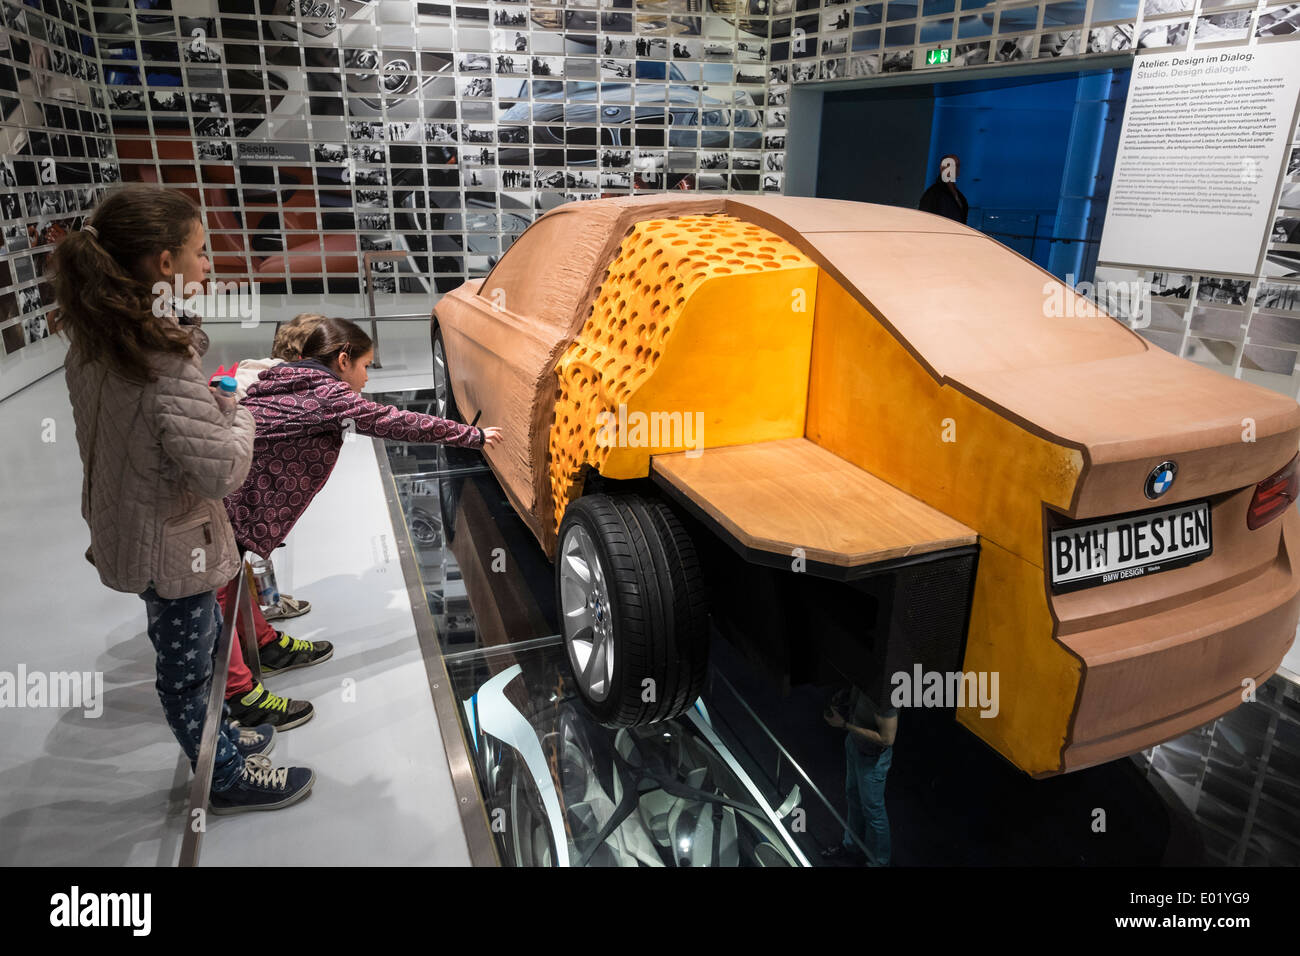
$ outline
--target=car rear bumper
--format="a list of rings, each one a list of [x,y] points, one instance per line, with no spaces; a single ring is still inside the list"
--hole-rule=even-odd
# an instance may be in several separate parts
[[[1063,755],[1064,770],[1071,771],[1136,752],[1179,735],[1215,719],[1242,703],[1248,680],[1256,685],[1272,675],[1293,642],[1300,613],[1300,512],[1292,508],[1284,518],[1275,559],[1257,575],[1225,591],[1139,619],[1062,636],[1061,640],[1084,664],[1079,699]]]

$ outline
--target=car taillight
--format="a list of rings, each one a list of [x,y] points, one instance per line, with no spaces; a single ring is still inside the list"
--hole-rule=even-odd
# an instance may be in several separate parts
[[[1297,468],[1300,455],[1297,455],[1285,466],[1273,475],[1258,483],[1247,513],[1247,524],[1249,529],[1254,530],[1273,520],[1285,512],[1300,496],[1300,472]]]

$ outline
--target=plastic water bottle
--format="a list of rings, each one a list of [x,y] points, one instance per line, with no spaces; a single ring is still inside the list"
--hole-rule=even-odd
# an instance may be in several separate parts
[[[279,604],[280,597],[273,566],[269,560],[258,557],[251,561],[258,602],[264,608]]]
[[[221,392],[227,395],[234,395],[237,391],[237,380],[233,377],[239,364],[234,362],[228,370],[220,366],[209,380],[209,385],[217,387]]]

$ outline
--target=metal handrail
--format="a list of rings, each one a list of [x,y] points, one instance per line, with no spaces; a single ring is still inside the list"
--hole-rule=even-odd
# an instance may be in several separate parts
[[[209,797],[216,753],[217,739],[221,728],[233,634],[238,633],[246,663],[252,673],[255,684],[261,681],[261,676],[251,604],[251,569],[245,562],[241,567],[235,599],[235,613],[225,618],[217,641],[211,687],[203,724],[202,736],[187,805],[185,830],[177,866],[194,867],[198,865],[202,836],[205,831]]]

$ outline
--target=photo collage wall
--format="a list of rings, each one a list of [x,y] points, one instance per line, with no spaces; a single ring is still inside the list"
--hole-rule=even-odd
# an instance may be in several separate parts
[[[49,333],[52,303],[42,274],[53,240],[78,224],[101,190],[118,181],[163,183],[186,191],[202,204],[216,277],[259,282],[263,292],[293,296],[353,296],[361,315],[370,259],[375,293],[440,293],[487,271],[537,215],[569,200],[671,189],[777,193],[784,191],[790,86],[920,68],[933,46],[952,47],[951,67],[1051,57],[1101,55],[1133,47],[1176,47],[1213,16],[1216,28],[1253,31],[1264,43],[1292,35],[1296,7],[1205,0],[1102,0],[1032,3],[926,0],[855,4],[821,0],[465,0],[456,4],[386,0],[0,0],[5,27],[0,44],[0,197],[5,245],[0,255],[0,325],[7,357]],[[1295,244],[1295,196],[1287,192],[1276,226],[1278,256]]]
[[[347,295],[366,292],[362,261],[371,252],[375,292],[443,292],[488,269],[537,215],[566,201],[650,190],[781,191],[785,135],[768,132],[765,17],[747,12],[766,0],[711,5],[698,0],[543,3],[263,0],[164,1],[94,10],[99,53],[122,180],[166,183],[187,190],[204,204],[216,276],[253,279],[270,293]]]
[[[832,81],[919,70],[959,68],[1042,59],[1084,57],[1145,50],[1171,50],[1186,46],[1191,35],[1197,44],[1226,41],[1242,42],[1253,35],[1264,41],[1292,37],[1300,27],[1300,3],[1277,4],[1250,0],[1172,0],[1004,0],[892,0],[863,4],[825,0],[774,0],[771,54],[773,76],[794,82]]]
[[[54,302],[44,271],[55,241],[78,226],[101,192],[119,178],[112,136],[99,79],[90,12],[86,5],[59,0],[22,4],[0,1],[0,211],[0,357],[9,358],[49,338],[54,318]]]

